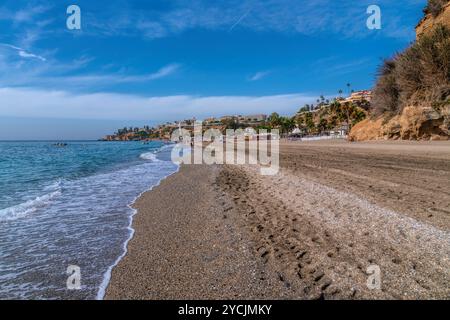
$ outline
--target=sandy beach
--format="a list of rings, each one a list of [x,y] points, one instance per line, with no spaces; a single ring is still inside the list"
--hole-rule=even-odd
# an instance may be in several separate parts
[[[319,142],[286,142],[281,145],[281,170],[276,176],[261,176],[256,166],[231,166],[183,165],[179,172],[167,178],[157,187],[143,195],[134,205],[138,211],[132,223],[136,233],[128,246],[128,253],[113,271],[111,281],[106,293],[106,299],[390,299],[450,299],[450,142],[383,142],[349,143],[345,141]],[[374,265],[379,266],[381,273],[381,289],[369,289],[367,268]]]

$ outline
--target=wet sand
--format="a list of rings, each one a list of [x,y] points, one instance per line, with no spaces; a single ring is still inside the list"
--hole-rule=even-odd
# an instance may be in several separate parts
[[[106,299],[230,299],[419,299],[450,298],[450,144],[445,142],[424,143],[396,142],[347,143],[343,141],[289,142],[281,145],[281,169],[277,176],[261,176],[256,166],[183,166],[180,172],[163,181],[160,186],[142,196],[135,204],[138,211],[133,223],[136,233],[130,242],[128,254],[113,271]],[[381,272],[381,289],[367,288],[367,267],[377,265]]]
[[[263,261],[255,258],[253,252],[254,244],[244,237],[230,210],[232,202],[226,199],[218,201],[222,193],[215,182],[221,169],[216,166],[193,165],[181,167],[179,172],[169,177],[153,190],[144,194],[135,204],[138,212],[133,221],[133,227],[136,232],[128,247],[128,253],[112,272],[112,280],[106,292],[106,299],[245,299],[249,298],[260,299],[285,297],[287,293],[272,273],[268,274]]]

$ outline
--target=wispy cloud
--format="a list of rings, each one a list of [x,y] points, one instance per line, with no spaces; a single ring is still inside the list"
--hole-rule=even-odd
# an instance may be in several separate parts
[[[256,81],[260,80],[264,78],[270,74],[270,71],[262,71],[258,72],[253,75],[249,78],[249,81]]]
[[[33,51],[32,47],[34,46],[36,42],[50,35],[54,35],[59,29],[52,28],[51,25],[56,20],[51,11],[54,7],[46,3],[38,5],[29,4],[25,4],[21,7],[13,9],[6,4],[0,8],[0,22],[5,22],[3,25],[10,29],[8,39],[2,41],[7,42],[14,43],[18,46],[28,51]],[[29,57],[26,53],[25,56]]]
[[[101,86],[106,84],[110,85],[113,84],[134,83],[151,81],[167,77],[176,73],[181,67],[181,65],[176,63],[172,63],[161,68],[154,73],[139,75],[132,75],[121,73],[99,74],[91,74],[75,76],[49,77],[41,77],[40,81],[57,87],[57,83],[62,81],[63,83],[78,86]]]
[[[27,88],[0,88],[0,117],[22,117],[26,115],[31,118],[66,118],[74,119],[135,120],[150,119],[158,121],[175,120],[195,116],[200,119],[210,116],[218,116],[226,114],[243,114],[279,112],[281,114],[290,114],[297,110],[299,106],[305,103],[310,103],[316,99],[304,94],[296,94],[265,96],[193,96],[187,95],[179,96],[145,97],[133,95],[109,93],[81,94],[74,94],[66,91],[42,90]]]
[[[336,55],[319,59],[312,64],[311,74],[315,76],[319,76],[320,78],[325,79],[336,77],[344,77],[353,74],[364,72],[366,70],[375,70],[378,60],[371,59],[370,57],[363,57],[353,60],[349,60],[342,56]]]
[[[17,51],[18,55],[23,58],[30,59],[36,59],[40,60],[44,62],[48,60],[47,59],[39,55],[38,55],[28,52],[25,50],[19,47],[9,44],[4,43],[0,43],[0,46],[3,46],[14,50]]]
[[[230,28],[229,31],[230,32],[237,26],[238,26],[245,17],[247,17],[251,10],[250,8],[249,10],[242,15]]]
[[[349,1],[318,0],[314,1],[304,0],[267,0],[263,1],[253,0],[242,1],[238,0],[221,1],[213,2],[204,0],[190,1],[179,0],[171,3],[170,10],[143,12],[129,9],[111,12],[105,12],[103,16],[92,17],[91,22],[93,28],[106,34],[115,34],[120,33],[133,34],[133,30],[147,38],[154,39],[173,35],[196,28],[209,30],[232,31],[238,26],[242,29],[257,31],[270,31],[294,34],[298,33],[306,35],[327,34],[343,38],[355,37],[362,38],[377,34],[382,36],[398,38],[411,37],[411,33],[403,32],[414,27],[414,21],[404,16],[399,17],[398,13],[403,7],[403,3],[396,4],[389,0],[376,0],[377,4],[381,6],[384,24],[382,31],[375,33],[368,30],[366,26],[367,15],[366,10],[369,5],[373,4],[373,0],[362,0],[356,3]]]
[[[49,11],[52,7],[45,5],[39,5],[35,6],[29,5],[19,10],[11,10],[3,6],[0,10],[0,20],[11,21],[16,26],[20,24],[29,23],[35,22],[36,18]]]
[[[97,10],[83,11],[83,35],[94,36],[138,36],[148,39],[157,39],[174,35],[194,29],[200,29],[230,32],[238,27],[243,30],[251,30],[257,32],[276,32],[307,35],[328,34],[337,37],[368,37],[375,35],[397,38],[412,38],[416,18],[398,14],[403,8],[404,4],[386,0],[375,1],[382,9],[383,29],[378,32],[370,32],[366,26],[367,15],[366,9],[374,0],[348,1],[320,0],[311,1],[307,0],[230,0],[226,1],[190,0],[182,0],[170,1],[170,5],[161,9],[142,10],[139,6],[130,6],[119,0],[111,0],[111,5]],[[57,30],[53,28],[51,32],[40,26],[52,22],[52,15],[45,14],[56,8],[42,5],[36,6],[29,6],[17,11],[6,8],[0,8],[0,20],[10,21],[17,27],[23,27],[27,30],[19,30],[20,39],[27,38],[24,42],[28,44],[46,34],[50,35],[56,32],[63,32],[63,28]],[[415,6],[425,0],[411,0]],[[30,50],[29,45],[20,45]]]
[[[94,58],[83,56],[79,59],[63,63],[52,61],[46,64],[31,64],[31,62],[26,64],[15,62],[7,57],[2,56],[0,50],[0,67],[6,71],[4,75],[0,75],[0,86],[23,86],[43,88],[52,88],[57,89],[69,86],[75,90],[86,89],[94,90],[112,85],[130,83],[139,83],[153,81],[170,76],[178,72],[181,68],[181,64],[173,63],[164,66],[152,73],[142,74],[130,74],[124,71],[114,72],[98,72],[82,73],[83,70]],[[46,61],[46,59],[37,55],[24,51],[17,47],[6,44],[0,44],[2,46],[10,48],[18,52],[18,56],[27,60],[31,59],[36,60]]]
[[[335,64],[326,68],[324,68],[328,74],[335,75],[342,75],[357,71],[358,70],[366,66],[373,61],[370,60],[372,59],[366,58],[362,58],[350,62],[338,64]]]
[[[78,87],[87,87],[108,85],[130,83],[135,83],[151,81],[167,77],[176,73],[182,65],[173,63],[163,67],[153,73],[140,75],[132,75],[120,73],[100,74],[92,74],[73,76],[51,77],[41,77],[40,82],[48,85],[55,86],[60,82],[62,82],[66,85],[70,84],[70,85]]]
[[[145,78],[149,79],[147,80],[153,80],[163,78],[173,74],[179,70],[181,66],[182,65],[175,63],[173,63],[163,67],[156,72],[151,74]]]

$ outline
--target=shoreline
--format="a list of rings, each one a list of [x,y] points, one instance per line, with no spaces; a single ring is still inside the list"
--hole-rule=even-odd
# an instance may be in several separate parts
[[[134,237],[129,240],[128,249],[121,261],[113,268],[104,299],[369,299],[387,299],[446,298],[450,296],[449,256],[450,222],[445,209],[450,197],[440,187],[450,175],[448,164],[450,153],[446,143],[375,143],[319,142],[295,143],[282,143],[281,160],[282,174],[274,177],[262,177],[254,173],[253,167],[185,165],[135,201]],[[366,267],[374,263],[380,265],[385,278],[382,290],[371,291],[366,288]]]
[[[133,227],[133,220],[134,216],[138,213],[138,209],[135,208],[135,204],[138,199],[142,197],[145,193],[150,192],[161,184],[161,182],[169,177],[178,173],[181,167],[178,164],[177,170],[170,174],[160,179],[157,184],[154,185],[143,191],[133,199],[133,201],[126,206],[133,212],[129,215],[128,219],[129,225],[128,223],[127,229],[129,232],[129,237],[125,241],[122,246],[123,253],[116,259],[112,265],[108,267],[107,271],[103,275],[103,279],[101,283],[97,292],[95,300],[104,300],[106,293],[108,287],[111,281],[111,276],[113,270],[128,253],[128,244],[133,238],[135,233],[135,229]]]
[[[191,204],[196,207],[187,216],[183,207],[173,214],[169,210],[179,206],[176,204],[170,208],[165,207],[176,202],[170,195],[163,200],[166,213],[161,211],[161,206],[154,211],[159,215],[157,221],[146,221],[144,214],[148,213],[148,204],[163,194],[168,195],[167,191],[177,186],[185,191],[192,190],[212,177],[204,174],[217,175],[220,169],[215,166],[182,165],[178,172],[161,181],[160,185],[145,193],[138,199],[134,206],[138,212],[134,220],[135,237],[130,240],[127,254],[113,270],[111,280],[106,290],[105,299],[194,299],[245,298],[249,295],[263,299],[269,297],[274,299],[282,295],[283,287],[278,284],[275,277],[271,276],[265,281],[271,284],[262,286],[256,274],[264,273],[264,266],[251,255],[249,245],[237,242],[236,238],[242,239],[230,224],[223,225],[225,219],[221,210],[211,201],[203,201],[198,198],[184,197],[192,200]],[[177,222],[177,227],[168,223],[169,229],[175,229],[184,235],[176,238],[164,230],[158,230],[158,236],[145,236],[145,231],[150,231],[145,224],[149,223],[153,226],[168,222],[169,216]],[[162,248],[157,246],[158,239],[164,241],[170,248]],[[233,262],[232,265],[217,254],[217,250]],[[151,272],[151,266],[156,260],[158,273]],[[203,218],[211,213],[215,213],[205,225]],[[159,291],[147,290],[150,281]],[[193,191],[196,195],[200,191],[204,199],[207,189]],[[132,276],[129,271],[141,273],[141,277]],[[185,274],[185,280],[175,277],[179,273]],[[224,245],[223,240],[227,239],[226,244],[234,247],[233,251]],[[202,183],[183,184],[193,179]],[[241,251],[245,259],[237,254],[234,250]],[[141,255],[142,254],[137,263],[135,255]],[[237,278],[233,277],[236,272],[241,275]],[[179,223],[183,223],[183,227],[177,228]],[[227,288],[219,291],[219,286]],[[193,260],[188,263],[182,263],[187,260]],[[200,208],[208,210],[195,211]],[[191,229],[184,224],[190,224]],[[193,250],[191,255],[187,250]],[[205,196],[210,197],[212,192]],[[202,217],[196,217],[197,213]],[[173,266],[169,261],[174,262]],[[187,286],[180,285],[180,282]],[[227,275],[223,276],[224,271]],[[273,294],[274,289],[277,293]]]

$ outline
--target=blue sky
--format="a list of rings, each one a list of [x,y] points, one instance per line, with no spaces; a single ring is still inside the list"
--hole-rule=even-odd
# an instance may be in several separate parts
[[[320,95],[333,96],[349,82],[355,90],[371,88],[375,80],[377,67],[383,59],[408,46],[414,39],[414,27],[420,19],[426,0],[393,1],[389,0],[334,1],[328,0],[258,0],[125,1],[40,1],[2,0],[0,7],[0,139],[94,139],[123,126],[150,124],[192,117],[200,118],[230,114],[268,113],[275,111],[286,115],[294,113],[302,104],[314,101]],[[366,27],[367,7],[374,4],[381,8],[382,30],[370,30]],[[75,4],[81,8],[81,30],[67,30],[67,6]]]

